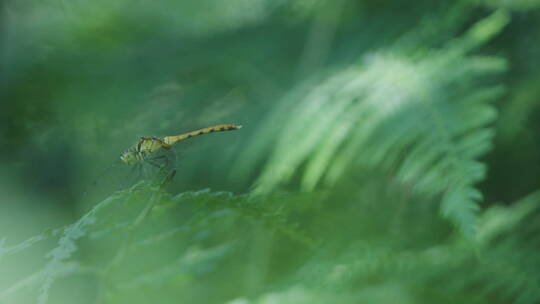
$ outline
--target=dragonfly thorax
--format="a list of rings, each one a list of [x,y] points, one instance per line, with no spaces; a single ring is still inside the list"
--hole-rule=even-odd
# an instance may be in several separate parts
[[[169,146],[160,139],[155,137],[142,137],[136,144],[128,149],[122,153],[120,157],[122,162],[129,165],[132,165],[144,160],[148,156],[156,152],[162,148],[169,148]]]

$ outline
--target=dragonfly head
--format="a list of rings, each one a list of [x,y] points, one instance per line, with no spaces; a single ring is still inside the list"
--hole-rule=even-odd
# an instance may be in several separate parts
[[[138,161],[136,156],[136,152],[130,149],[128,149],[121,154],[120,158],[122,162],[129,165],[133,165],[134,164]]]

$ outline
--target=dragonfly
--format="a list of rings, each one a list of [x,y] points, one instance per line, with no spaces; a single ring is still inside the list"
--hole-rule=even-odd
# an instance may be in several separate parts
[[[132,146],[121,153],[120,158],[121,162],[136,169],[141,173],[142,165],[145,163],[157,168],[161,171],[168,169],[174,170],[173,175],[176,172],[174,168],[170,168],[175,162],[175,156],[173,148],[178,142],[197,136],[210,133],[217,132],[237,130],[241,129],[242,125],[232,124],[222,124],[211,126],[204,128],[173,136],[157,137],[153,137],[143,136]]]
[[[161,182],[162,186],[171,181],[176,173],[176,169],[174,166],[176,163],[176,155],[174,151],[174,146],[179,142],[200,135],[216,132],[238,130],[242,128],[242,125],[232,124],[220,124],[173,136],[155,137],[143,136],[133,145],[121,153],[119,161],[114,163],[103,171],[90,187],[95,187],[100,184],[101,178],[111,172],[111,170],[121,164],[131,167],[131,173],[123,179],[126,186],[139,180],[141,176],[148,176],[151,180],[158,181],[161,177],[165,177]],[[88,187],[84,192],[84,196],[90,193]],[[150,167],[155,168],[152,171]]]

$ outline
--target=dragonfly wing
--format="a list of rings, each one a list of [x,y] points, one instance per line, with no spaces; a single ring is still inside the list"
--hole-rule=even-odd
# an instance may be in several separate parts
[[[176,154],[172,148],[165,148],[167,149],[162,149],[146,157],[141,163],[144,168],[144,178],[151,180],[153,180],[157,178],[161,178],[176,168]]]

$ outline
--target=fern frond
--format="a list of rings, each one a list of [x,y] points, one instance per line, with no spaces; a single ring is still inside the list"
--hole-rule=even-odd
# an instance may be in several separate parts
[[[465,235],[473,235],[475,215],[482,196],[474,185],[484,178],[486,169],[479,159],[490,149],[493,131],[489,125],[497,115],[490,102],[501,94],[501,87],[484,85],[481,76],[497,74],[506,68],[501,58],[465,56],[467,51],[485,42],[502,28],[507,21],[503,12],[497,12],[474,26],[463,38],[445,51],[434,51],[420,58],[412,58],[397,54],[379,52],[367,57],[361,65],[338,72],[311,89],[299,88],[305,95],[298,101],[287,98],[281,102],[290,106],[289,113],[273,123],[283,127],[266,167],[257,181],[255,193],[268,193],[289,182],[299,173],[301,189],[311,191],[320,183],[332,186],[341,181],[359,166],[392,170],[400,181],[411,185],[417,191],[432,197],[441,197],[441,214],[452,221]]]

